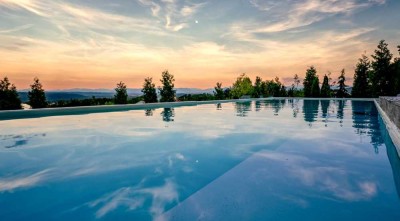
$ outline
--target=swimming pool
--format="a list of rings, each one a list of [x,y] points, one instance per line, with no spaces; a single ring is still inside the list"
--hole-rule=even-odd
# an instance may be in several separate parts
[[[400,220],[400,160],[373,101],[278,99],[270,100],[250,101],[125,111],[0,121],[0,220],[380,220]]]

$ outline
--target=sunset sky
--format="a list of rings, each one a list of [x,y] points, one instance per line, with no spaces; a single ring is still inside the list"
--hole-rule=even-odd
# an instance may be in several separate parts
[[[395,47],[400,44],[400,0],[214,0],[202,1],[174,0],[74,0],[67,1],[56,0],[0,0],[0,77],[6,76],[20,89],[28,88],[35,76],[39,77],[47,90],[74,88],[113,88],[119,80],[125,82],[131,88],[140,88],[145,77],[153,77],[157,85],[162,71],[167,69],[176,77],[176,87],[212,88],[218,80],[228,87],[240,73],[246,73],[253,78],[258,75],[266,80],[278,76],[289,86],[292,82],[292,76],[296,73],[303,77],[308,66],[312,65],[316,66],[320,78],[330,70],[333,78],[337,77],[341,69],[345,67],[350,84],[354,71],[354,66],[363,52],[370,56],[380,40],[385,39],[389,44],[391,51],[395,56],[399,56]]]

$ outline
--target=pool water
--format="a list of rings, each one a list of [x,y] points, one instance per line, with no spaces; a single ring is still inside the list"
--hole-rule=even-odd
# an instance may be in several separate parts
[[[215,104],[170,108],[62,116],[0,121],[0,220],[200,220],[386,220],[400,220],[400,161],[395,148],[372,101],[284,99],[246,102]]]

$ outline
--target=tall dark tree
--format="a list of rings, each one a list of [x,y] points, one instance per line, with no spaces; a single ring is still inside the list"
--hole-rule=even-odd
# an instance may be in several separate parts
[[[394,85],[395,83],[394,90],[394,94],[400,94],[400,57],[396,58],[392,66],[392,70],[394,74]],[[399,56],[400,54],[400,46],[399,44],[398,48]]]
[[[314,66],[312,66],[306,71],[306,75],[305,78],[303,82],[304,88],[304,96],[307,97],[318,97],[319,95],[320,90],[319,87],[319,80],[317,74],[316,74],[317,72]]]
[[[294,76],[294,84],[296,85],[296,89],[298,89],[298,85],[300,84],[300,79],[298,75],[296,73]]]
[[[8,78],[6,77],[2,80],[0,80],[0,110],[6,110],[21,109],[21,101],[20,99],[16,88],[15,85],[10,83]]]
[[[311,91],[312,97],[320,97],[320,93],[319,80],[318,76],[314,78],[313,81],[311,88]]]
[[[259,98],[263,95],[262,90],[262,80],[261,78],[257,76],[253,87],[253,97],[255,98]]]
[[[336,97],[341,98],[349,97],[348,96],[348,94],[345,83],[346,79],[345,78],[345,71],[346,70],[342,69],[341,74],[338,79],[338,89],[336,93]]]
[[[231,88],[229,87],[230,88],[226,88],[224,91],[224,95],[225,99],[233,97],[231,95]]]
[[[127,104],[128,102],[127,86],[122,82],[119,82],[117,85],[116,89],[115,87],[116,94],[114,96],[114,100],[115,104]]]
[[[215,87],[214,88],[214,93],[215,99],[220,100],[226,99],[225,98],[224,89],[222,88],[222,84],[223,83],[217,82]]]
[[[354,77],[352,92],[352,97],[358,98],[367,97],[371,97],[369,86],[369,76],[371,64],[367,56],[363,55],[362,54],[362,58],[360,58],[356,66]]]
[[[372,63],[373,74],[372,75],[372,91],[374,97],[381,96],[393,95],[394,83],[394,75],[391,71],[391,61],[393,56],[388,48],[388,44],[383,40],[381,40],[378,45],[377,49],[375,51],[374,55],[372,55],[373,60]]]
[[[31,86],[31,90],[28,92],[29,104],[32,108],[44,108],[47,106],[46,95],[45,97],[45,92],[42,85],[37,77],[34,78],[34,82]]]
[[[320,96],[324,98],[330,97],[331,95],[331,91],[329,83],[329,79],[327,75],[325,75],[323,81],[321,88],[321,92]]]
[[[145,78],[142,90],[141,90],[143,94],[143,98],[145,103],[155,103],[158,101],[157,98],[157,93],[155,85],[152,81],[152,78],[148,77],[149,78]]]
[[[168,70],[162,72],[162,79],[160,80],[162,84],[162,87],[159,87],[159,89],[161,97],[160,101],[163,102],[174,102],[175,100],[176,91],[174,89],[174,82],[175,80],[173,75],[168,72]]]

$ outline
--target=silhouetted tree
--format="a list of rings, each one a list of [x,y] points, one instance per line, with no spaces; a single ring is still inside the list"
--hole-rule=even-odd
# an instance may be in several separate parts
[[[370,72],[370,63],[367,56],[363,55],[362,54],[362,58],[360,58],[356,66],[354,77],[352,93],[352,97],[360,98],[363,97],[371,97],[368,80],[369,81],[368,77]]]
[[[126,85],[122,82],[120,82],[119,84],[118,82],[116,89],[115,87],[116,94],[114,96],[114,100],[115,104],[127,104],[128,102],[128,98],[127,89]]]
[[[306,76],[303,82],[304,88],[304,96],[307,97],[318,97],[319,95],[319,81],[316,70],[314,66],[311,66],[306,72]]]
[[[173,75],[168,72],[168,70],[162,72],[162,79],[160,80],[162,84],[162,87],[159,87],[160,94],[161,98],[160,101],[163,102],[174,102],[175,100],[176,91],[174,89],[174,82],[175,80]]]
[[[29,104],[32,108],[43,108],[47,106],[46,95],[45,97],[45,92],[42,85],[37,77],[34,78],[34,82],[31,86],[31,90],[28,92]]]
[[[287,91],[287,96],[290,97],[294,97],[295,95],[295,86],[293,83],[291,86]]]
[[[269,81],[265,81],[266,94],[268,94],[268,96],[281,97],[287,96],[286,88],[285,87],[280,81],[278,77],[275,77],[275,79]]]
[[[298,85],[300,84],[300,80],[298,75],[296,74],[295,73],[294,78],[293,77],[294,82],[291,86],[291,87],[287,92],[287,96],[292,97],[297,97],[301,94],[299,94]]]
[[[345,71],[346,70],[342,69],[341,74],[338,79],[338,89],[336,93],[336,97],[341,98],[349,97],[348,96],[348,94],[345,83],[346,79],[345,78]]]
[[[230,92],[231,96],[236,99],[241,97],[245,95],[252,95],[253,91],[253,86],[250,78],[243,73],[237,79],[235,83],[234,83]]]
[[[255,98],[259,98],[263,95],[262,88],[262,80],[261,78],[257,76],[254,84],[253,93],[253,97]]]
[[[15,85],[10,83],[8,77],[4,77],[4,79],[0,81],[0,110],[6,110],[21,109],[21,101],[20,99],[16,88]]]
[[[157,98],[157,94],[155,85],[152,81],[152,78],[148,77],[149,78],[145,78],[142,90],[141,90],[143,94],[143,98],[145,103],[154,103],[158,101]]]
[[[267,84],[268,81],[263,81],[261,82],[261,86],[262,96],[265,97],[269,97],[270,95],[268,91]]]
[[[394,73],[394,86],[394,95],[396,94],[400,94],[400,57],[396,58],[392,66],[392,70]],[[398,46],[398,51],[400,56],[400,46]]]
[[[388,48],[388,44],[383,40],[381,40],[376,50],[374,55],[371,56],[373,57],[372,66],[373,71],[372,78],[372,89],[374,97],[392,95],[394,87],[394,78],[393,74],[390,69],[391,61],[393,56],[390,52]]]
[[[323,81],[321,88],[321,92],[320,96],[324,98],[330,97],[331,95],[331,91],[329,83],[329,79],[327,75],[325,75]]]
[[[294,76],[294,84],[296,85],[296,89],[298,89],[298,85],[300,84],[300,80],[298,75],[296,73]]]
[[[313,81],[311,88],[311,91],[312,97],[319,97],[320,95],[319,79],[318,76],[314,78]]]
[[[224,89],[222,88],[222,84],[223,83],[217,82],[215,87],[214,88],[214,95],[216,100],[221,100],[225,99]]]
[[[230,91],[231,93],[231,88],[226,88],[224,91],[224,95],[225,99],[230,98],[231,98],[231,94]]]

